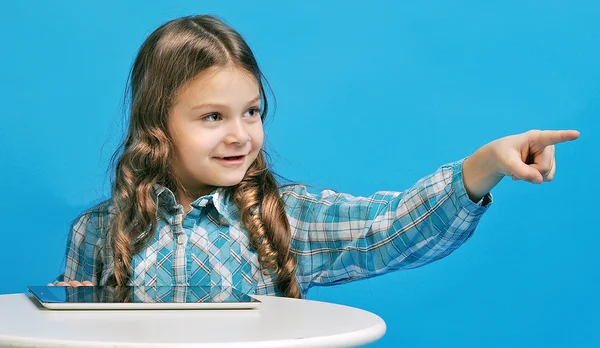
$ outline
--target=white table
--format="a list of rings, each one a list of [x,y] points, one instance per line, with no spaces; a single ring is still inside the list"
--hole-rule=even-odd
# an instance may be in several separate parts
[[[262,347],[347,347],[361,345],[375,341],[383,336],[386,330],[386,324],[379,316],[357,308],[323,302],[266,296],[254,296],[264,302],[259,309],[233,310],[137,310],[65,311],[44,309],[30,294],[16,294],[0,295],[0,347],[200,347]]]

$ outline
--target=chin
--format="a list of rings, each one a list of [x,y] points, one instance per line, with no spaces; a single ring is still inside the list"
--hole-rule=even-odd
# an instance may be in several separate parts
[[[237,185],[243,180],[243,176],[238,179],[232,179],[234,178],[227,180],[220,180],[217,185],[218,186],[224,187],[228,187]]]

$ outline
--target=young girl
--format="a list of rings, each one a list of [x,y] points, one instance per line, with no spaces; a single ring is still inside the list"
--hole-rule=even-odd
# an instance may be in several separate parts
[[[279,185],[269,168],[263,148],[263,124],[268,108],[261,72],[251,50],[239,34],[216,18],[209,16],[193,16],[169,21],[152,33],[141,47],[130,76],[131,105],[129,131],[116,166],[111,198],[82,213],[74,222],[67,243],[65,270],[53,285],[196,285],[231,286],[250,294],[264,294],[302,298],[312,286],[336,284],[379,275],[395,270],[415,268],[445,257],[468,240],[492,202],[491,189],[506,175],[536,183],[552,180],[555,171],[554,144],[578,138],[578,131],[532,131],[499,139],[482,147],[470,157],[444,165],[403,192],[377,192],[368,197],[358,197],[326,190],[318,193],[310,192],[305,185]]]

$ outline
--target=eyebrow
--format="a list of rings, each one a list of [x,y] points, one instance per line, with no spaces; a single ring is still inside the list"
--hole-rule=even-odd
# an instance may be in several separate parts
[[[205,103],[207,104],[203,104],[197,105],[191,108],[193,110],[203,108],[225,108],[228,106],[224,104],[209,103]],[[256,97],[247,103],[247,105],[253,104],[254,103],[260,100],[261,98],[262,97],[258,96]]]

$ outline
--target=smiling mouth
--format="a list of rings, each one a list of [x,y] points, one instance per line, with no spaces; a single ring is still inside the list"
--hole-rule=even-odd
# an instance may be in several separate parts
[[[239,160],[245,157],[245,156],[241,155],[243,156],[239,156],[223,157],[218,157],[219,159],[230,160]]]

